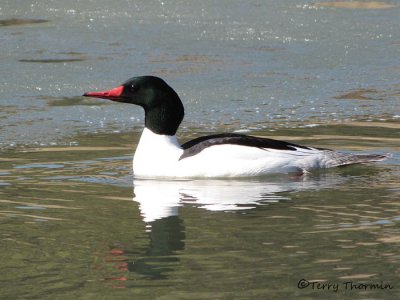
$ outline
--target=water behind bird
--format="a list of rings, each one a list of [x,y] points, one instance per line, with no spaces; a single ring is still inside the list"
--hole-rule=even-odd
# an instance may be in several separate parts
[[[133,76],[151,74],[163,77],[180,95],[186,108],[187,115],[183,130],[197,126],[206,130],[221,130],[221,126],[241,131],[317,125],[321,123],[354,120],[373,120],[398,121],[400,111],[393,108],[398,107],[399,94],[397,61],[399,52],[398,6],[352,9],[307,5],[300,5],[295,1],[282,1],[270,3],[250,3],[239,1],[224,1],[217,4],[207,1],[189,3],[152,1],[140,3],[125,0],[123,5],[114,5],[107,1],[78,3],[72,7],[60,1],[36,2],[29,6],[12,1],[5,1],[0,12],[2,41],[1,96],[0,128],[4,128],[0,142],[2,147],[18,144],[57,144],[65,137],[78,132],[103,132],[140,130],[144,115],[139,108],[106,103],[102,100],[83,99],[79,96],[86,91],[112,88]]]

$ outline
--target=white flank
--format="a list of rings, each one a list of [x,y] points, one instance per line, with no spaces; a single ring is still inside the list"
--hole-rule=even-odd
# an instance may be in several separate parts
[[[242,177],[259,176],[277,173],[302,173],[314,169],[327,168],[339,165],[336,158],[343,155],[329,150],[321,150],[313,148],[307,149],[299,148],[295,151],[270,149],[262,149],[254,147],[227,144],[208,147],[196,155],[179,160],[183,150],[178,142],[176,136],[171,136],[155,134],[149,129],[145,128],[140,139],[134,158],[133,165],[135,177],[156,178],[191,178],[236,177]]]

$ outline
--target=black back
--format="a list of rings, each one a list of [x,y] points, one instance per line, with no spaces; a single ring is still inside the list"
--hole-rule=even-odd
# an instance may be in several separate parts
[[[199,153],[206,148],[217,145],[229,144],[236,145],[254,147],[266,150],[270,149],[290,151],[297,151],[297,148],[310,150],[311,148],[287,142],[266,138],[262,138],[258,137],[232,133],[222,134],[210,135],[197,138],[187,142],[182,145],[184,151],[179,160],[195,155]]]

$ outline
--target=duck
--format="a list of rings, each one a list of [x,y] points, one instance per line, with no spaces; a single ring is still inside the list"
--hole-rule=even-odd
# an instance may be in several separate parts
[[[293,174],[304,175],[316,170],[381,161],[389,157],[384,154],[363,154],[345,153],[327,149],[300,145],[289,142],[262,137],[235,133],[219,133],[199,137],[181,144],[178,141],[176,134],[184,116],[184,107],[180,98],[174,89],[167,84],[163,79],[155,76],[141,76],[130,78],[124,83],[112,89],[98,92],[85,92],[83,96],[110,100],[116,102],[128,104],[134,104],[143,108],[145,116],[145,125],[133,157],[133,172],[135,178],[227,178],[256,177],[277,174]]]

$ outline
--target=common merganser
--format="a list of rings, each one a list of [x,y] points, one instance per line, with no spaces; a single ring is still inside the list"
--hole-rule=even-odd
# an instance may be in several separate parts
[[[290,173],[305,174],[312,170],[379,161],[386,159],[388,155],[372,154],[361,155],[357,154],[342,153],[327,149],[303,146],[287,142],[234,133],[217,134],[200,137],[180,145],[176,136],[176,132],[184,117],[184,107],[177,93],[163,79],[153,76],[132,77],[121,85],[113,89],[100,92],[87,92],[82,96],[101,98],[124,103],[135,104],[143,107],[145,114],[145,127],[139,141],[133,160],[134,177],[151,178],[188,178],[243,177],[260,176],[277,173]]]

